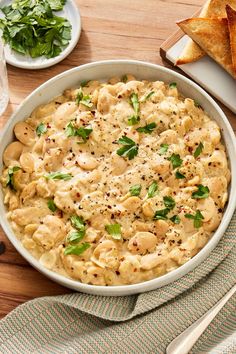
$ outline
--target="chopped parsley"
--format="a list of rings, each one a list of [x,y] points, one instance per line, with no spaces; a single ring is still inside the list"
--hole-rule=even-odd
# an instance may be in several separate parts
[[[195,199],[203,199],[208,198],[210,192],[208,187],[206,186],[204,186],[200,184],[200,185],[197,186],[198,190],[192,193],[192,198]]]
[[[85,231],[85,224],[84,220],[80,217],[76,215],[72,215],[74,216],[71,216],[70,220],[73,227],[74,227],[78,230],[81,231]]]
[[[36,134],[39,136],[40,136],[46,133],[48,129],[47,130],[47,126],[43,123],[42,122],[37,126],[36,130]]]
[[[69,180],[73,177],[71,176],[73,175],[64,173],[57,171],[59,172],[52,172],[45,175],[43,176],[47,179],[58,180]]]
[[[113,237],[112,238],[116,240],[120,240],[122,238],[121,233],[121,225],[117,223],[115,224],[109,224],[105,225],[105,229],[108,233],[109,234]]]
[[[199,101],[198,103],[195,99],[194,102],[195,107],[200,108],[202,108],[200,104],[199,105]]]
[[[172,164],[173,169],[174,169],[181,166],[183,161],[180,157],[180,155],[178,154],[172,154],[168,159]]]
[[[78,255],[78,256],[80,255],[89,248],[90,248],[91,245],[88,243],[86,242],[81,244],[75,245],[70,245],[65,248],[64,253],[66,255]]]
[[[136,116],[140,115],[139,114],[140,108],[138,96],[136,93],[132,93],[130,97],[130,102],[134,110]]]
[[[148,92],[150,93],[148,94],[139,101],[142,102],[142,103],[146,101],[151,97],[153,96],[155,92],[154,91],[150,91],[152,92]]]
[[[204,220],[204,218],[200,211],[198,210],[197,210],[195,215],[189,214],[185,214],[185,218],[192,219],[194,222],[194,227],[196,228],[200,228],[202,225],[202,220]]]
[[[14,181],[13,179],[14,173],[21,169],[19,166],[12,166],[14,167],[9,167],[7,175],[6,184],[7,187],[8,185],[11,189],[15,190]]]
[[[154,197],[156,193],[158,190],[158,185],[156,181],[153,181],[151,185],[149,186],[148,190],[147,197],[150,198]]]
[[[171,217],[170,220],[175,224],[180,224],[181,221],[179,216],[177,215],[175,215]]]
[[[129,191],[132,197],[133,196],[139,196],[141,192],[142,187],[141,186],[140,184],[136,184],[138,185],[134,185],[130,187]]]
[[[160,155],[164,155],[168,150],[169,149],[169,145],[167,144],[161,144],[160,146],[159,153]]]
[[[138,124],[140,120],[140,117],[135,115],[134,115],[129,118],[128,119],[128,125],[130,126]]]
[[[175,175],[176,179],[184,179],[187,177],[183,174],[182,174],[178,171],[176,171]]]
[[[204,146],[202,142],[200,142],[194,153],[194,157],[196,158],[202,153]]]
[[[91,80],[83,80],[82,82],[81,80],[80,87],[86,87],[90,81]]]
[[[173,82],[169,84],[169,87],[172,89],[177,87],[177,83],[175,82]]]
[[[71,243],[76,243],[80,242],[84,237],[85,235],[86,234],[80,231],[79,231],[74,230],[70,232],[67,237],[67,241]]]
[[[85,143],[89,138],[89,136],[92,132],[93,130],[94,129],[86,127],[88,128],[81,127],[77,128],[72,124],[74,123],[71,122],[67,124],[65,132],[68,137],[74,136],[78,136],[82,138],[83,141],[80,143]]]
[[[136,129],[138,132],[147,134],[151,134],[156,127],[157,126],[155,122],[152,122],[152,123],[145,125],[147,126],[140,127]]]
[[[121,80],[123,83],[127,83],[128,79],[127,75],[126,74],[122,76]]]
[[[2,31],[2,37],[5,43],[7,43],[13,51],[24,55],[28,55],[33,58],[40,57],[52,58],[58,56],[68,45],[71,39],[71,24],[66,18],[57,16],[52,12],[62,10],[66,0],[31,1],[33,0],[14,0],[9,4],[1,8],[1,10],[5,17],[0,20],[0,27]]]
[[[82,89],[83,88],[80,88],[77,95],[76,100],[77,105],[82,104],[87,107],[90,108],[94,105],[93,104],[91,101],[91,96],[89,95],[84,95]]]
[[[164,209],[156,211],[153,219],[156,220],[164,220],[168,219],[167,214],[171,211],[167,208],[165,209]]]
[[[57,210],[57,206],[55,204],[53,199],[49,199],[47,203],[48,208],[53,212],[55,212]]]
[[[138,153],[138,145],[131,139],[124,135],[118,141],[119,144],[124,145],[119,149],[117,150],[117,154],[120,156],[124,157],[128,157],[129,160],[133,159]]]
[[[164,196],[163,199],[165,207],[169,209],[170,210],[172,210],[175,206],[176,204],[173,198],[169,196]]]

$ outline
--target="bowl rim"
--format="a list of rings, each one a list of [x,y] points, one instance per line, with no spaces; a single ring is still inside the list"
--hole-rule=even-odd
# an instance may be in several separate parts
[[[177,268],[159,277],[139,283],[134,284],[110,286],[90,285],[72,279],[48,269],[40,264],[39,260],[33,257],[29,251],[25,249],[21,243],[14,234],[10,227],[10,223],[4,219],[6,213],[4,207],[0,214],[0,222],[7,237],[20,254],[35,268],[40,272],[52,280],[62,285],[75,290],[96,295],[111,296],[121,296],[135,294],[152,290],[162,287],[168,284],[173,283],[180,278],[193,270],[208,257],[211,252],[216,246],[222,237],[229,224],[234,212],[236,206],[236,202],[232,203],[232,196],[233,190],[236,186],[236,164],[232,163],[233,158],[226,147],[231,168],[231,184],[229,197],[227,206],[224,213],[223,218],[219,226],[205,246],[192,258],[184,264]],[[109,60],[97,61],[76,67],[63,72],[46,81],[27,96],[8,120],[0,135],[0,142],[8,130],[15,117],[24,105],[28,103],[34,96],[53,84],[57,81],[75,72],[79,72],[93,67],[99,67],[108,65],[119,65],[126,64],[144,66],[149,67],[161,72],[169,74],[191,86],[206,98],[209,103],[217,111],[225,126],[228,134],[231,140],[230,143],[234,154],[236,157],[236,139],[232,128],[223,111],[213,99],[213,98],[194,82],[182,75],[172,70],[159,65],[154,64],[142,61],[125,59],[118,59],[114,60]]]

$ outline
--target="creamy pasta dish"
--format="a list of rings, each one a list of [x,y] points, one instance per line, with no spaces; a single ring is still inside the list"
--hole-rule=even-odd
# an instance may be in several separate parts
[[[221,140],[221,132],[215,121],[211,119],[198,103],[179,94],[176,83],[138,81],[131,74],[120,78],[112,78],[107,84],[96,81],[82,82],[77,88],[69,89],[52,101],[35,109],[27,119],[16,124],[14,130],[16,140],[8,145],[3,155],[4,167],[1,179],[8,219],[14,232],[24,247],[48,269],[87,284],[100,285],[117,285],[138,283],[158,277],[183,265],[202,249],[220,223],[227,198],[227,187],[230,181],[230,173],[224,145]]]

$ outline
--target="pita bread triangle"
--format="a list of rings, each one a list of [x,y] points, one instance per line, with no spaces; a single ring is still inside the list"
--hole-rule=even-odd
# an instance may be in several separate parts
[[[179,27],[193,40],[211,57],[226,70],[236,79],[236,74],[233,67],[229,37],[228,23],[227,19],[218,18],[218,19],[192,18],[178,22]]]
[[[228,5],[227,4],[226,9],[228,21],[229,34],[230,38],[230,43],[232,58],[233,68],[236,74],[236,11]]]

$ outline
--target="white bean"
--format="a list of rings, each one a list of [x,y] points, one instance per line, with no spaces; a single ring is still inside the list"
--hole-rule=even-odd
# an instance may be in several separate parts
[[[35,132],[31,126],[25,122],[18,122],[15,126],[14,128],[14,132],[16,137],[21,143],[25,145],[30,146],[34,143],[35,139]]]
[[[19,141],[15,141],[8,145],[3,154],[3,161],[6,166],[10,166],[11,165],[13,161],[18,161],[23,150],[23,145]]]

